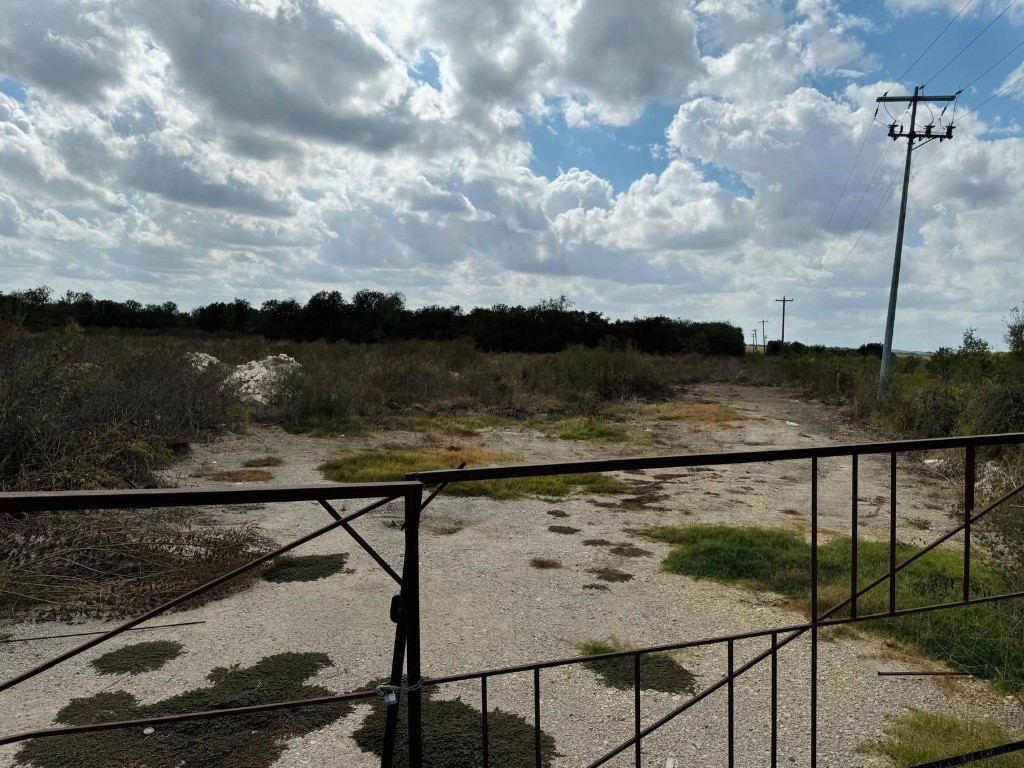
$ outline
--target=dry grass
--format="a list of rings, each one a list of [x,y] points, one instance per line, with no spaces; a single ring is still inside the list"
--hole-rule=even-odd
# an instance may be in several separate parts
[[[264,482],[272,480],[274,476],[272,472],[262,469],[239,469],[235,470],[224,470],[202,474],[202,476],[212,481],[219,482]]]
[[[673,401],[640,406],[644,418],[660,421],[680,421],[698,424],[727,424],[747,419],[735,409],[728,406],[715,403]]]

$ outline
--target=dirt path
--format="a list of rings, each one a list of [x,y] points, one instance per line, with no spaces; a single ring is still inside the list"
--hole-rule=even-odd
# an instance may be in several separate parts
[[[555,504],[537,500],[506,502],[440,496],[424,514],[422,607],[424,671],[429,677],[578,654],[581,642],[613,638],[633,648],[801,623],[804,617],[780,607],[781,599],[661,572],[660,563],[670,547],[631,539],[628,530],[656,524],[722,523],[807,530],[809,501],[808,461],[623,475],[641,484],[628,497],[574,498]],[[283,584],[259,583],[244,592],[164,621],[204,620],[205,624],[146,635],[177,639],[188,651],[159,671],[133,676],[97,676],[88,664],[92,651],[0,697],[5,733],[47,726],[70,697],[126,688],[145,704],[202,685],[212,666],[251,663],[281,651],[326,651],[334,662],[313,681],[336,691],[352,690],[387,673],[394,629],[386,615],[395,584],[340,530],[303,547],[301,554],[349,552],[349,571],[318,582]],[[935,666],[906,656],[870,636],[853,633],[820,644],[819,765],[882,766],[885,761],[856,749],[881,735],[884,724],[910,707],[996,720],[1018,734],[1024,724],[1020,703],[997,694],[981,682],[959,678],[879,677],[876,672]],[[835,410],[802,402],[785,390],[705,385],[681,394],[684,403],[729,406],[741,417],[731,422],[644,419],[631,425],[636,442],[606,446],[568,442],[517,429],[483,429],[474,439],[535,461],[622,455],[709,452],[861,442],[872,438],[845,425]],[[547,670],[542,675],[542,721],[563,755],[556,766],[582,766],[632,733],[632,693],[610,690],[582,667]],[[191,456],[168,475],[182,486],[207,483],[195,474],[216,467],[230,469],[255,456],[276,454],[275,484],[322,483],[316,467],[336,450],[416,442],[421,436],[406,434],[324,440],[255,427],[246,434],[195,446]],[[726,691],[722,689],[644,742],[645,764],[662,766],[670,756],[687,766],[724,766]],[[780,765],[808,765],[809,643],[801,639],[780,653]],[[379,759],[360,751],[350,737],[368,710],[360,706],[350,716],[292,743],[276,766],[374,766]],[[764,766],[768,730],[767,669],[762,665],[737,682],[737,766]],[[900,539],[922,544],[950,525],[941,496],[919,473],[900,468]],[[312,503],[249,508],[223,515],[225,525],[253,519],[283,542],[326,523],[324,511]],[[862,537],[887,536],[888,463],[869,458],[861,460],[858,497]],[[849,533],[850,461],[821,461],[821,524],[825,532]],[[400,562],[402,535],[395,525],[402,511],[396,506],[362,518],[356,527],[392,564]],[[533,719],[532,678],[519,675],[491,680],[489,705]],[[0,645],[0,662],[5,678],[71,646],[68,641]],[[703,686],[713,683],[727,669],[724,647],[676,654]],[[648,723],[682,700],[679,696],[645,691],[642,718]],[[636,543],[651,554],[629,559],[583,542],[589,539]],[[613,567],[631,574],[633,580],[594,590],[592,568]],[[477,686],[448,687],[441,695],[480,707]],[[768,647],[763,640],[736,643],[737,665]],[[528,564],[536,557],[557,559],[563,567],[539,571]],[[14,747],[0,747],[0,766],[13,765]],[[39,627],[8,628],[17,637],[41,634]],[[576,535],[551,532],[552,523],[578,528]],[[138,635],[111,643],[117,648],[140,640]],[[633,765],[628,753],[608,765]],[[74,632],[105,626],[85,621]]]

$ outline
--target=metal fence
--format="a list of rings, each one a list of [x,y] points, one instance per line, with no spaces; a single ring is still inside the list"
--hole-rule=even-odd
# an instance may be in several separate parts
[[[974,508],[979,448],[1024,444],[1024,433],[872,443],[840,446],[549,463],[411,473],[404,482],[249,489],[194,489],[42,494],[0,494],[0,513],[40,514],[60,510],[113,509],[303,501],[317,501],[332,519],[329,524],[0,684],[0,693],[213,588],[253,570],[268,561],[332,530],[343,528],[401,588],[390,611],[396,626],[390,684],[372,691],[146,719],[44,729],[0,737],[0,745],[26,740],[128,727],[139,727],[367,699],[383,694],[389,702],[381,764],[387,768],[393,763],[400,699],[405,699],[408,722],[408,765],[423,766],[421,696],[423,688],[478,681],[480,700],[480,745],[483,767],[491,766],[489,731],[489,684],[508,675],[532,674],[534,761],[539,768],[549,762],[542,749],[542,671],[624,656],[633,661],[633,726],[631,735],[588,764],[589,768],[604,765],[617,756],[632,753],[635,768],[643,764],[642,741],[718,691],[727,693],[724,717],[726,761],[735,766],[737,679],[762,664],[768,665],[770,678],[767,707],[772,725],[762,764],[776,766],[779,760],[778,697],[779,652],[800,638],[809,637],[810,654],[807,746],[811,768],[818,766],[819,708],[818,633],[831,626],[883,621],[910,615],[1024,597],[1024,591],[982,596],[972,591],[972,530],[977,523],[1021,493],[1024,486],[1017,486],[979,511]],[[810,618],[806,622],[758,631],[691,640],[614,653],[558,659],[434,678],[422,678],[420,665],[419,524],[421,512],[448,483],[587,473],[750,464],[768,462],[806,462],[810,492]],[[899,454],[923,451],[962,451],[964,456],[963,521],[903,561],[897,557],[897,461]],[[850,583],[848,597],[824,610],[819,605],[819,461],[826,458],[850,459]],[[725,664],[720,678],[646,725],[641,718],[641,664],[645,655],[682,649],[725,647]],[[857,570],[859,458],[872,455],[889,456],[888,568],[886,572],[863,587]],[[899,574],[921,557],[960,536],[963,568],[961,599],[949,603],[899,608],[896,587]],[[398,498],[404,501],[404,555],[400,575],[349,524],[357,518]],[[923,768],[960,765],[1024,749],[1022,741],[926,764]],[[889,588],[886,611],[864,614],[858,600],[884,583]],[[759,639],[768,646],[743,663],[736,662],[736,644]],[[344,517],[331,504],[332,499],[378,499]],[[426,485],[437,486],[427,498],[422,497]]]

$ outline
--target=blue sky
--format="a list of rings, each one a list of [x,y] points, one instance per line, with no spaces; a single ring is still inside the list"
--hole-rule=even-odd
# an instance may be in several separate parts
[[[872,119],[879,94],[958,92],[955,139],[915,150],[895,344],[913,350],[956,344],[969,326],[999,347],[1004,318],[1023,298],[1018,223],[1023,179],[1024,5],[1010,0],[888,0],[882,3],[817,0],[638,0],[489,0],[459,5],[438,0],[182,0],[173,4],[150,0],[11,0],[0,38],[0,291],[38,286],[189,307],[239,296],[256,303],[334,288],[349,296],[362,287],[402,291],[410,305],[532,303],[558,295],[614,318],[654,314],[737,323],[748,333],[763,316],[771,339],[780,333],[779,296],[789,296],[786,336],[810,343],[857,345],[883,336],[905,142],[886,139],[887,111]]]

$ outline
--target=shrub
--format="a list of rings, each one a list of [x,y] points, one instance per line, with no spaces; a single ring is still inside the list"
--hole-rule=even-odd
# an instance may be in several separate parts
[[[297,556],[286,555],[276,558],[271,566],[264,571],[263,578],[268,581],[277,583],[294,582],[305,582],[319,580],[344,571],[348,555],[344,553]]]
[[[654,690],[675,694],[692,694],[696,689],[696,677],[666,653],[646,653],[640,657],[640,687],[645,690]],[[612,658],[591,660],[583,663],[584,667],[595,673],[610,687],[622,690],[633,690],[635,671],[633,655]],[[581,645],[581,652],[586,655],[597,655],[626,650],[617,642],[591,641]]]

